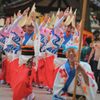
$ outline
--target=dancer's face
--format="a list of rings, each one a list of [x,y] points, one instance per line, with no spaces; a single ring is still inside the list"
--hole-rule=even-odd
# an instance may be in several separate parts
[[[24,32],[27,32],[28,28],[26,25],[23,27],[22,28]]]
[[[66,53],[66,59],[67,57],[69,61],[72,62],[77,60],[77,58],[78,50],[74,48],[71,48],[67,50]]]
[[[33,33],[34,29],[34,27],[32,26],[28,26],[27,31],[28,35],[29,34]]]
[[[68,25],[70,26],[65,26],[65,28],[64,28],[67,36],[69,36],[73,33],[74,29],[72,26],[73,25]]]

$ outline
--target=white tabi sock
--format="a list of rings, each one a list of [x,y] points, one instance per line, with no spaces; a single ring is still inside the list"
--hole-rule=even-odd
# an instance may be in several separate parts
[[[25,100],[29,100],[29,95],[26,99],[25,97]]]
[[[31,93],[29,96],[30,100],[32,100],[34,97],[34,93]]]
[[[0,84],[3,84],[4,80],[2,80],[1,79]]]

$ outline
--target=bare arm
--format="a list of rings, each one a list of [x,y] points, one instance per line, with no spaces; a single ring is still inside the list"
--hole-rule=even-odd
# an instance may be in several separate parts
[[[89,57],[88,62],[89,63],[90,63],[90,59],[91,59],[95,51],[95,49],[93,47]]]

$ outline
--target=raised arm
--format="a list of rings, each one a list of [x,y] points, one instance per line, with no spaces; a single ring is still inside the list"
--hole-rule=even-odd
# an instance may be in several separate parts
[[[49,18],[46,25],[45,24],[44,28],[47,28],[51,21],[51,20],[50,16]]]
[[[8,28],[4,25],[1,30],[1,32],[4,32],[5,28]]]
[[[11,29],[12,26],[11,23],[7,29],[6,33],[9,33]]]
[[[28,14],[28,12],[30,8],[29,7],[25,10],[24,10],[23,14],[18,18],[15,20],[12,26],[12,28],[17,28],[18,24],[23,17]]]
[[[44,21],[40,24],[39,29],[40,31],[45,23]]]
[[[58,30],[59,29],[61,24],[65,18],[63,18],[63,11],[61,11],[58,17],[58,19],[55,24],[54,27],[55,30]]]
[[[12,26],[12,28],[17,28],[18,24],[21,20],[23,17],[23,15],[20,16],[20,17],[15,20]]]
[[[36,21],[36,17],[34,12],[32,12],[31,18],[34,24],[34,29],[35,33],[38,33],[39,31],[38,25]]]
[[[6,21],[6,23],[1,30],[1,32],[4,32],[5,28],[6,29],[10,22],[10,18],[7,18]]]
[[[47,22],[48,18],[49,18],[47,14],[46,14],[43,22],[40,24],[39,29],[40,31],[41,29],[46,22]]]
[[[76,27],[74,31],[74,36],[78,36],[79,34],[77,30],[76,31]]]
[[[69,14],[69,8],[67,8],[64,13],[64,16],[62,10],[59,15],[59,21],[54,25],[54,29],[57,30],[58,30],[61,24],[66,17],[67,19],[67,17]]]
[[[77,23],[78,32],[76,29],[76,27],[74,31],[75,35],[74,33],[75,36],[80,36],[80,32],[82,20],[81,19],[80,23]]]

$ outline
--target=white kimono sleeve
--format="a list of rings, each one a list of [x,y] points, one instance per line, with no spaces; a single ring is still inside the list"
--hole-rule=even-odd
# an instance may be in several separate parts
[[[78,36],[78,30],[77,32],[76,27],[74,31],[74,36]]]
[[[48,24],[47,24],[43,27],[46,28],[48,27]]]
[[[55,80],[53,89],[54,93],[54,95],[55,95],[60,98],[63,98],[58,100],[64,100],[71,99],[71,97],[68,97],[70,96],[66,94],[68,93],[64,93],[63,89],[68,78],[69,77],[66,78],[61,76],[64,75],[68,75],[66,71],[64,64],[63,66],[61,66],[58,72]],[[62,74],[61,72],[62,70]],[[54,100],[56,100],[55,98]]]
[[[40,30],[41,30],[45,22],[44,21],[40,24],[39,29]]]
[[[5,32],[3,31],[8,27],[4,27],[6,26],[4,25],[1,30],[1,32]]]
[[[37,22],[33,22],[34,24],[34,32],[37,33],[39,32],[39,30]]]
[[[12,25],[10,24],[6,32],[7,33],[9,33],[11,30]]]
[[[58,30],[61,24],[65,18],[63,16],[61,19],[57,20],[56,24],[54,26],[54,30]]]
[[[16,19],[12,25],[12,28],[17,28],[18,24],[23,17],[23,15],[20,16],[20,17]]]
[[[64,33],[65,29],[64,31],[64,27],[65,26],[61,27],[61,29]]]
[[[89,64],[84,62],[82,65],[86,72],[88,76],[89,80],[89,87],[87,84],[86,85],[84,80],[82,76],[82,82],[81,86],[83,89],[85,97],[86,95],[87,100],[95,100],[95,98],[97,90],[97,84],[96,84],[94,76],[92,72]]]

